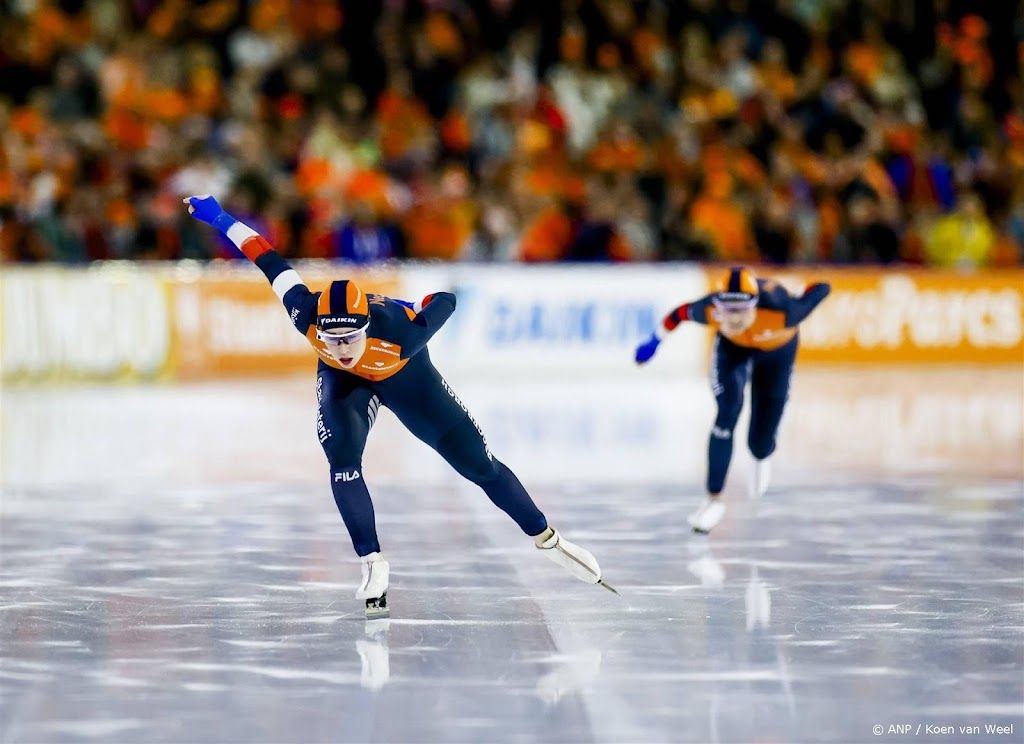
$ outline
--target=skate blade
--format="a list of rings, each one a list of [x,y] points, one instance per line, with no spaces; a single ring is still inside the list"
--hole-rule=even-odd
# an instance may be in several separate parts
[[[385,619],[390,617],[389,607],[387,599],[386,591],[381,597],[374,599],[366,599],[365,614],[367,621],[381,619]]]
[[[596,583],[616,595],[621,596],[618,590],[617,590],[612,586],[601,579]]]

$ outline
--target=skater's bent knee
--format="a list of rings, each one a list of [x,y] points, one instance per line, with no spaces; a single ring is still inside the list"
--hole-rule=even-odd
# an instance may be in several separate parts
[[[748,437],[748,447],[752,455],[757,459],[765,459],[773,453],[776,445],[776,441],[775,432],[758,432],[752,431]]]
[[[716,424],[716,425],[712,427],[711,436],[715,439],[721,439],[726,440],[731,439],[734,426],[720,426]]]
[[[739,418],[741,410],[741,406],[735,406],[737,407],[720,408],[716,417],[715,424],[716,428],[730,431],[735,428]]]
[[[776,439],[774,433],[765,434],[751,435],[748,439],[748,447],[752,455],[757,459],[762,460],[773,454],[776,446]]]
[[[484,455],[477,455],[472,457],[465,457],[449,460],[453,467],[465,478],[478,485],[485,485],[493,481],[500,475],[494,460]]]
[[[344,469],[361,468],[363,451],[362,447],[340,442],[336,442],[329,446],[326,443],[323,448],[325,455],[330,466],[333,471]]]
[[[495,479],[499,474],[496,460],[491,456],[481,433],[474,422],[467,418],[442,438],[437,447],[437,451],[461,475],[471,481],[481,485]]]

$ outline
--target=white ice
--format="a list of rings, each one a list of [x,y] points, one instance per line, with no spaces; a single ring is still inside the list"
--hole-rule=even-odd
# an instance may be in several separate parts
[[[316,440],[313,379],[123,386],[2,389],[0,548],[0,742],[628,741],[905,741],[888,727],[896,724],[981,725],[976,741],[1019,741],[1024,725],[1024,495],[1021,487],[1024,395],[1019,371],[896,369],[859,372],[799,370],[783,425],[772,488],[759,502],[745,499],[750,463],[742,420],[727,491],[730,513],[709,539],[690,535],[683,519],[700,495],[712,402],[705,381],[650,375],[621,380],[484,381],[449,378],[484,428],[493,451],[518,473],[554,525],[597,555],[621,598],[558,573],[488,500],[385,414],[374,427],[365,466],[392,575],[392,620],[366,623],[352,594],[360,573],[330,494],[327,466]],[[985,724],[1015,725],[1015,734],[984,734]],[[928,736],[928,741],[968,740],[956,733]]]

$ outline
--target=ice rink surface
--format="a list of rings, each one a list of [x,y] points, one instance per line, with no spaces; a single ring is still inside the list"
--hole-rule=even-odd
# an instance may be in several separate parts
[[[684,518],[700,497],[712,403],[704,380],[650,376],[627,380],[452,382],[486,431],[493,451],[517,472],[556,527],[593,551],[622,597],[579,583],[540,556],[507,518],[386,415],[374,427],[365,463],[383,546],[392,566],[391,620],[367,624],[353,592],[359,571],[329,491],[327,467],[315,438],[315,395],[311,378],[207,384],[3,389],[0,589],[0,739],[4,742],[663,742],[782,742],[1021,741],[1024,736],[1024,503],[1022,491],[1022,384],[1020,371],[799,371],[777,454],[774,488],[758,502],[746,498],[745,420],[740,423],[723,524],[708,539],[688,533]]]

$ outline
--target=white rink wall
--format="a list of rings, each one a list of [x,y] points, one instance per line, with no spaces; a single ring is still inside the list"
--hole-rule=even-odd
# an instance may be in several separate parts
[[[198,491],[233,483],[290,483],[320,495],[327,484],[327,464],[315,434],[317,408],[313,374],[305,373],[278,379],[242,379],[164,384],[111,385],[104,383],[6,387],[0,407],[0,489],[96,487],[164,492],[169,484]],[[841,370],[800,367],[794,377],[791,401],[782,424],[776,473],[781,480],[908,477],[940,474],[955,477],[981,475],[1021,480],[1024,442],[1024,382],[1015,370],[978,368]],[[695,492],[704,476],[707,441],[715,405],[704,376],[676,378],[636,368],[618,378],[483,380],[449,373],[445,359],[437,362],[483,429],[493,451],[533,488],[543,486],[681,484]],[[418,441],[385,408],[378,417],[364,457],[367,476],[375,485],[460,487],[461,478],[430,448]],[[744,494],[750,456],[746,447],[747,415],[745,411],[738,426],[729,493]]]
[[[632,369],[634,349],[675,306],[702,295],[707,290],[704,270],[691,266],[616,266],[484,267],[459,264],[410,270],[402,279],[410,297],[416,298],[439,289],[448,289],[458,295],[457,311],[431,344],[431,352],[453,376],[489,378],[504,375],[566,379],[591,373],[623,373]],[[698,373],[703,369],[708,338],[702,328],[689,325],[681,326],[658,354],[658,368],[676,373]]]
[[[303,371],[315,365],[315,359],[260,273],[243,264],[225,266],[110,264],[85,268],[53,267],[11,268],[0,281],[3,308],[0,341],[0,371],[4,380],[28,383],[73,380],[234,377]],[[451,376],[481,378],[623,372],[632,366],[633,349],[675,305],[702,295],[706,287],[704,270],[694,266],[541,266],[405,265],[354,274],[373,291],[410,300],[444,289],[458,294],[458,310],[430,346]],[[704,365],[708,337],[700,328],[682,327],[659,356],[657,368],[676,374],[700,372]],[[311,288],[320,289],[330,278],[354,275],[349,267],[316,262],[297,265]]]

